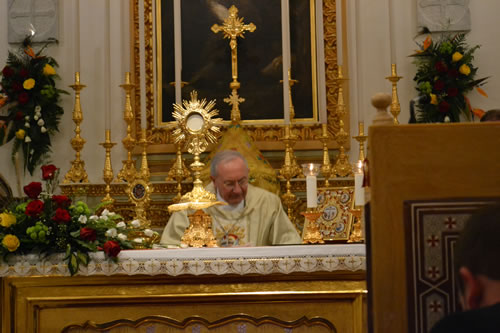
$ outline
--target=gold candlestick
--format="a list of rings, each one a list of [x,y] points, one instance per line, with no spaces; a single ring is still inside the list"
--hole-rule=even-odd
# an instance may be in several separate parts
[[[398,96],[397,88],[397,84],[398,82],[402,77],[397,75],[396,66],[396,64],[392,64],[391,67],[391,76],[385,78],[390,81],[392,85],[392,100],[391,104],[390,111],[394,119],[394,124],[399,124],[399,122],[397,118],[400,113],[401,109]]]
[[[333,175],[333,167],[330,162],[329,152],[328,149],[328,145],[327,145],[330,138],[328,134],[327,124],[322,124],[322,134],[319,138],[323,145],[323,162],[321,168],[321,172],[325,179],[325,187],[329,187],[330,186],[329,182],[329,178]]]
[[[110,196],[110,185],[114,177],[112,168],[111,157],[111,149],[116,143],[111,142],[111,130],[106,128],[105,133],[105,142],[99,144],[105,148],[105,163],[103,173],[103,180],[105,181],[106,185],[105,191],[106,195],[104,197],[100,202],[110,202],[109,206],[114,203],[114,199]]]
[[[167,181],[176,180],[177,182],[177,194],[172,200],[174,203],[178,203],[182,196],[182,188],[181,184],[183,180],[190,177],[190,173],[188,168],[186,167],[182,157],[181,146],[180,142],[176,145],[177,147],[176,158],[165,180]]]
[[[80,158],[80,153],[86,141],[80,136],[81,130],[80,125],[83,120],[83,114],[81,110],[80,92],[87,86],[80,84],[80,72],[75,72],[75,83],[69,86],[75,91],[75,101],[73,113],[73,117],[72,118],[75,124],[75,137],[71,141],[71,145],[75,152],[75,160],[71,162],[71,167],[64,177],[63,183],[88,183],[88,177],[85,168],[85,163]]]
[[[127,160],[122,161],[123,165],[117,176],[117,181],[122,181],[131,182],[135,177],[136,172],[135,163],[132,159],[132,151],[135,146],[135,140],[132,136],[132,124],[134,117],[132,110],[131,97],[131,93],[135,86],[136,85],[132,84],[131,85],[130,72],[125,72],[125,83],[119,86],[125,90],[125,98],[124,119],[127,125],[127,133],[126,137],[122,141],[123,145],[127,151]]]
[[[135,219],[140,221],[141,228],[150,228],[151,223],[147,218],[146,212],[150,202],[151,185],[150,182],[150,173],[147,158],[147,147],[148,145],[146,129],[142,129],[141,138],[138,143],[142,148],[141,169],[136,173],[132,182],[129,182],[128,191],[129,198],[135,205]]]
[[[343,76],[342,70],[342,66],[338,65],[338,76],[337,80],[338,88],[338,96],[337,107],[336,112],[339,119],[339,130],[335,137],[335,139],[339,146],[339,154],[337,159],[333,167],[333,174],[342,177],[352,176],[352,168],[349,162],[348,157],[345,153],[345,149],[344,146],[348,139],[348,134],[345,132],[344,127],[343,117],[345,116],[346,112],[344,101],[343,90],[343,83],[347,80]]]
[[[283,201],[287,207],[287,211],[289,219],[293,221],[292,207],[296,200],[296,196],[291,191],[291,186],[290,179],[296,176],[302,172],[296,161],[293,151],[293,146],[295,142],[296,137],[291,134],[291,125],[285,125],[285,134],[282,140],[285,144],[285,153],[284,164],[279,171],[281,177],[286,180],[286,185],[287,191],[282,197]]]
[[[367,136],[364,135],[364,124],[363,122],[359,122],[358,125],[358,135],[353,137],[359,144],[359,156],[358,161],[359,161],[363,162],[365,159],[364,144],[367,139]]]
[[[362,215],[362,208],[361,207],[357,208],[350,209],[350,213],[352,214],[354,218],[354,222],[352,226],[352,230],[350,234],[349,238],[347,242],[350,243],[363,243],[364,239],[362,231],[361,221]]]
[[[322,212],[317,210],[313,208],[308,208],[306,212],[301,213],[306,219],[304,226],[302,244],[313,244],[317,243],[322,244],[324,243],[322,236],[317,223],[317,219],[322,215]]]

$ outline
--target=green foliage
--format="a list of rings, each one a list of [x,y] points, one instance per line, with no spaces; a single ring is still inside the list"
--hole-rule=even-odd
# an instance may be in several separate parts
[[[420,49],[412,56],[417,67],[417,72],[414,78],[419,96],[419,102],[417,106],[417,121],[423,123],[448,122],[459,122],[462,114],[466,119],[470,119],[472,112],[469,101],[465,95],[474,88],[484,84],[487,78],[475,79],[478,68],[473,65],[474,53],[480,46],[467,47],[465,34],[461,33],[453,36],[445,35],[438,41],[433,41],[429,35],[423,44],[419,44]]]

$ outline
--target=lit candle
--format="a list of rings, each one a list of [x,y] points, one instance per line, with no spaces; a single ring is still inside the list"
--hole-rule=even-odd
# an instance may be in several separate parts
[[[337,64],[339,65],[343,65],[343,44],[342,15],[342,1],[344,0],[336,0],[336,22],[337,44]]]
[[[182,68],[182,45],[181,22],[181,4],[180,0],[174,0],[174,42],[175,58],[174,56],[175,64],[175,102],[178,104],[182,104],[182,97],[181,93],[182,85],[181,86],[182,80],[181,74]]]
[[[364,196],[363,179],[364,175],[363,174],[363,163],[362,161],[358,161],[356,165],[354,174],[355,186],[355,190],[354,194],[355,198],[355,206],[363,206],[364,204]]]
[[[306,177],[306,188],[307,204],[307,208],[317,208],[317,177],[316,177],[319,172],[320,166],[319,164],[311,163],[306,164],[302,164],[303,172]]]
[[[389,29],[390,49],[390,56],[391,64],[396,64],[396,51],[395,42],[394,15],[393,0],[389,0],[389,4],[388,8],[389,12]]]
[[[290,123],[290,118],[289,81],[288,72],[291,66],[290,55],[290,42],[289,19],[289,4],[288,0],[281,0],[282,31],[282,49],[283,89],[284,116],[284,122],[286,125]]]
[[[75,0],[74,15],[75,23],[74,28],[75,26],[74,33],[74,62],[75,70],[76,72],[80,72],[80,11],[79,4],[80,4],[79,0]]]
[[[105,37],[104,45],[105,53],[104,78],[105,110],[105,129],[110,129],[111,125],[111,100],[110,96],[111,74],[111,62],[110,23],[110,0],[106,0],[105,5]]]

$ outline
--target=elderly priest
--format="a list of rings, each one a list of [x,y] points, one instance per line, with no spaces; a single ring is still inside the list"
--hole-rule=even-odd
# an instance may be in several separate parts
[[[213,206],[204,210],[212,217],[212,229],[219,246],[260,246],[282,244],[299,244],[302,240],[284,210],[279,197],[270,192],[248,184],[249,169],[246,161],[242,155],[235,151],[221,151],[214,156],[211,163],[210,176],[212,183],[206,188],[217,195],[217,199],[228,204],[224,206]],[[173,213],[166,226],[162,236],[161,243],[165,245],[179,245],[185,230],[189,225],[188,215],[194,212],[186,210]]]

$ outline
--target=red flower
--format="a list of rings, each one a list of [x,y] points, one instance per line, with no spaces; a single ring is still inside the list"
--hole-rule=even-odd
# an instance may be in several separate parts
[[[460,75],[459,74],[458,70],[457,70],[453,68],[448,71],[448,76],[451,78],[456,78]]]
[[[80,238],[86,241],[91,241],[91,242],[96,240],[97,236],[96,230],[95,230],[91,228],[85,227],[81,229],[80,230]]]
[[[45,165],[41,167],[42,173],[42,178],[45,180],[49,180],[54,178],[55,172],[58,168],[54,165],[50,164],[51,165]]]
[[[110,257],[117,257],[117,256],[121,250],[119,243],[115,241],[109,240],[103,244],[103,249],[106,254]]]
[[[23,105],[27,103],[29,100],[29,96],[27,92],[21,92],[18,96],[18,100],[19,104]]]
[[[13,69],[11,67],[7,66],[5,66],[2,71],[3,76],[5,76],[7,78],[11,77],[14,73]]]
[[[37,199],[42,190],[42,184],[39,182],[32,182],[26,186],[23,187],[25,194],[31,199]]]
[[[60,224],[63,223],[68,223],[71,219],[71,217],[69,213],[66,209],[58,208],[57,207],[55,214],[55,216],[51,219],[54,221]]]
[[[12,88],[14,92],[18,92],[22,90],[23,90],[23,88],[22,84],[18,82],[14,82],[12,85]]]
[[[23,68],[19,71],[19,75],[23,78],[27,78],[29,75],[29,71],[27,69]]]
[[[24,120],[24,115],[22,111],[17,111],[14,118],[17,122],[18,121]]]
[[[36,218],[37,217],[40,215],[44,208],[44,203],[40,200],[32,200],[34,201],[29,202],[26,208],[25,213],[28,216]]]
[[[441,73],[446,72],[447,72],[447,68],[446,64],[442,63],[444,62],[439,61],[437,63],[436,61],[435,68],[436,70]]]
[[[444,101],[442,101],[441,103],[440,101],[439,107],[439,111],[443,113],[447,113],[449,111],[450,105],[448,102]]]
[[[453,97],[457,96],[458,94],[458,89],[456,88],[449,88],[447,91],[448,96]]]
[[[436,91],[440,91],[443,90],[445,85],[443,81],[439,80],[437,80],[434,84],[434,88]]]
[[[71,199],[64,195],[54,195],[53,194],[52,199],[56,204],[59,208],[64,208],[68,207],[71,203]]]

